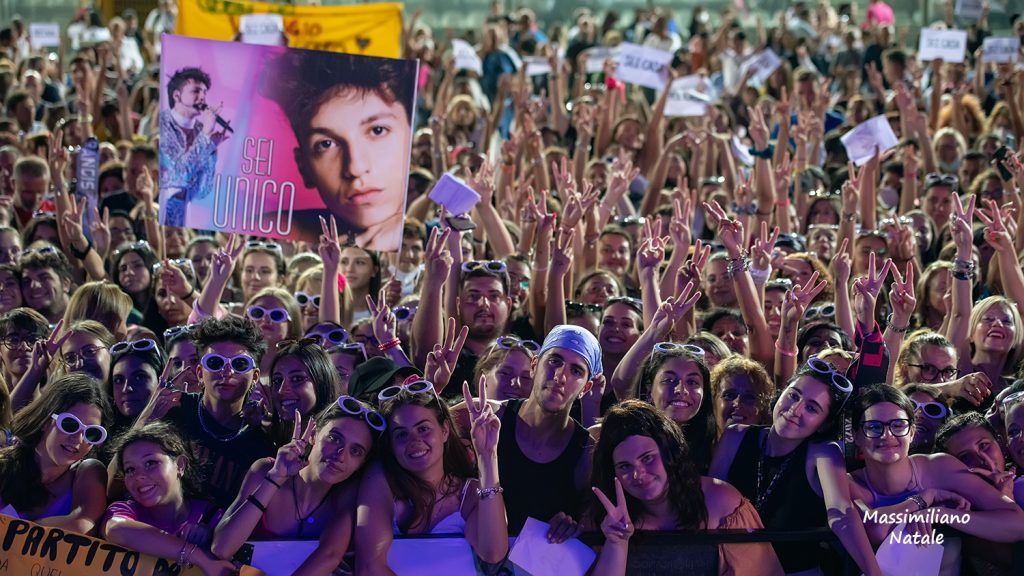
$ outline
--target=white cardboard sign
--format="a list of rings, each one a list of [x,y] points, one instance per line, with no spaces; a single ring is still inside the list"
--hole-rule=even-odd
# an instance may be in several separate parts
[[[59,23],[30,23],[29,28],[29,34],[31,41],[31,46],[35,49],[59,46],[61,41],[61,29]]]
[[[882,153],[898,145],[898,139],[892,129],[885,115],[878,115],[858,125],[840,138],[846,149],[848,158],[853,161],[855,165],[861,166],[872,158],[877,148]]]
[[[1020,38],[1015,36],[1010,37],[986,37],[983,43],[983,53],[982,57],[984,62],[1001,63],[1014,63],[1019,60],[1021,44]]]
[[[531,77],[544,75],[552,73],[551,67],[549,61],[546,57],[538,56],[523,56],[523,63],[526,68],[526,76]]]
[[[460,215],[468,213],[481,199],[478,193],[463,182],[449,173],[444,173],[434,186],[428,196],[434,202],[445,207],[450,215]]]
[[[942,30],[926,28],[921,30],[918,52],[919,61],[928,62],[938,59],[948,63],[959,63],[964,61],[967,43],[967,32],[962,30]]]
[[[619,46],[619,52],[616,58],[617,66],[615,73],[615,78],[620,81],[654,89],[662,89],[668,81],[669,69],[673,56],[671,52],[664,51],[629,43],[624,43]]]
[[[745,60],[741,66],[740,71],[741,76],[752,70],[752,78],[756,78],[759,83],[763,84],[781,65],[781,61],[777,54],[771,49],[764,49],[752,55]]]
[[[282,37],[284,30],[283,18],[282,14],[261,13],[259,14],[245,14],[240,17],[240,29],[241,39],[244,43],[263,45],[280,45],[284,42]]]
[[[475,50],[468,42],[460,39],[453,39],[451,43],[456,69],[474,71],[478,76],[482,76],[482,62]]]
[[[714,91],[709,79],[699,75],[690,75],[676,79],[669,88],[670,92],[665,109],[665,115],[669,117],[685,117],[702,116],[706,114],[708,106],[714,101]]]
[[[587,56],[585,69],[587,73],[598,73],[602,71],[605,60],[615,58],[617,54],[616,48],[602,47],[595,47],[583,51]]]

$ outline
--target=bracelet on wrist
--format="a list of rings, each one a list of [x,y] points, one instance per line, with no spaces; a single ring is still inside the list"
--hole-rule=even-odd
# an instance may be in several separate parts
[[[385,352],[394,348],[398,347],[401,343],[400,339],[396,337],[388,342],[382,343],[378,345],[378,351]]]
[[[787,357],[791,357],[795,358],[798,352],[794,351],[790,351],[782,349],[776,341],[775,348],[776,352],[783,356]]]
[[[854,222],[856,218],[857,214],[855,213],[845,213],[845,211],[842,215],[842,219],[847,222]]]
[[[749,150],[749,152],[752,156],[757,157],[764,159],[769,159],[773,157],[775,150],[775,146],[772,144],[768,144],[765,149],[758,150],[756,146],[752,146]]]
[[[924,499],[920,494],[913,494],[908,498],[918,506],[918,510],[924,510],[928,508],[927,502]]]
[[[496,486],[488,488],[477,488],[477,495],[481,501],[490,499],[495,497],[499,494],[503,494],[503,489],[500,485],[496,485]]]
[[[765,284],[770,276],[772,270],[770,265],[764,269],[760,269],[755,267],[751,264],[749,271],[753,280],[757,284]]]
[[[976,277],[976,273],[973,271],[963,271],[954,269],[952,275],[956,280],[965,281],[973,281]]]
[[[73,255],[79,260],[83,260],[87,257],[89,252],[93,249],[93,244],[91,240],[87,238],[87,244],[84,250],[80,251],[72,244],[71,244],[70,248]]]
[[[893,322],[894,314],[890,313],[886,319],[886,323],[889,330],[896,333],[904,334],[909,331],[911,327],[909,323],[906,326],[900,327],[895,326]]]

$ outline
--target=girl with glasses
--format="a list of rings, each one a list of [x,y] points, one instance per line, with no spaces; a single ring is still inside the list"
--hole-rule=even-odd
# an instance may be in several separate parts
[[[217,510],[215,506],[202,498],[195,464],[184,441],[172,427],[165,423],[155,422],[129,432],[120,439],[116,454],[116,465],[130,499],[114,502],[106,510],[101,531],[102,537],[112,542],[156,557],[197,567],[205,574],[213,575],[235,570],[233,564],[209,553],[210,524]]]
[[[594,574],[618,574],[637,573],[637,568],[630,569],[629,560],[615,562],[610,552],[618,546],[627,547],[629,538],[636,531],[731,529],[762,529],[763,524],[749,500],[727,483],[702,475],[693,464],[688,445],[680,428],[652,405],[637,400],[627,400],[610,409],[603,422],[601,437],[596,446],[591,480],[595,496],[590,501],[591,525],[600,527],[607,538],[595,566]],[[719,546],[719,574],[741,574],[780,575],[784,572],[775,553],[768,543],[724,544]]]
[[[853,389],[852,384],[825,361],[813,359],[798,370],[775,402],[770,426],[730,426],[717,445],[709,475],[734,485],[756,507],[767,529],[790,530],[831,527],[844,547],[863,572],[870,574],[881,573],[850,494],[843,452],[837,442],[840,437],[844,406]],[[820,574],[823,562],[832,561],[820,552],[809,553],[805,544],[779,542],[772,544],[786,573]]]
[[[48,383],[37,398],[15,415],[12,430],[19,441],[14,446],[0,450],[0,506],[13,506],[21,518],[83,534],[92,534],[106,506],[107,473],[101,462],[88,458],[92,449],[105,441],[107,436],[104,425],[108,423],[111,411],[100,382],[83,374],[67,374]]]
[[[384,418],[369,406],[349,396],[342,396],[308,419],[295,414],[291,428],[291,440],[279,449],[275,457],[258,460],[250,468],[234,502],[228,509],[216,529],[212,549],[219,557],[230,558],[248,540],[299,539],[319,538],[320,544],[298,569],[300,573],[328,574],[338,568],[350,551],[355,512],[355,501],[364,465],[375,459],[375,448],[386,428]]]
[[[270,287],[261,290],[246,302],[245,316],[254,322],[259,329],[267,345],[267,352],[262,358],[260,369],[265,384],[268,379],[277,353],[277,344],[287,339],[296,340],[302,337],[302,324],[298,305],[293,295],[282,288]]]
[[[387,432],[382,436],[381,451],[382,463],[371,466],[363,480],[359,495],[359,510],[356,528],[356,573],[387,573],[387,554],[394,534],[463,534],[481,561],[491,564],[501,562],[508,552],[508,528],[498,472],[497,443],[501,424],[487,400],[486,387],[482,387],[479,401],[472,396],[466,384],[462,387],[470,411],[472,446],[478,460],[475,467],[445,403],[439,399],[429,382],[421,381],[381,391],[381,412],[387,421]],[[400,568],[392,566],[393,571],[400,573]]]
[[[857,446],[864,456],[865,468],[849,474],[851,495],[866,506],[865,525],[873,545],[878,545],[887,538],[896,525],[882,522],[884,514],[904,512],[915,513],[934,508],[933,514],[957,515],[951,526],[968,535],[995,542],[1014,542],[1024,538],[1024,512],[1013,501],[976,474],[955,458],[946,454],[910,455],[910,448],[915,432],[913,422],[914,404],[905,394],[888,385],[879,385],[866,389],[856,401],[851,414]],[[914,534],[932,538],[931,526],[917,522],[909,522],[899,538]],[[945,547],[946,555],[953,549]]]
[[[952,411],[943,400],[942,395],[934,389],[926,386],[911,383],[900,390],[910,398],[915,408],[913,422],[914,430],[913,440],[911,444],[911,453],[918,454],[929,454],[933,452],[935,438],[938,431],[952,417]]]

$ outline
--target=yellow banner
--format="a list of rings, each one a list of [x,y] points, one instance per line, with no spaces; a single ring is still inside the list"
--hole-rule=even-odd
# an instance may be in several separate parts
[[[180,571],[176,564],[163,559],[151,557],[106,541],[4,515],[0,515],[0,574],[55,576],[168,576],[176,574],[180,576],[203,576],[198,568]],[[240,574],[244,576],[261,576],[262,572],[250,566],[243,566]]]
[[[216,40],[234,40],[240,31],[240,15],[249,14],[274,13],[282,15],[289,47],[395,58],[401,55],[400,47],[402,28],[401,16],[402,3],[388,3],[336,6],[299,6],[230,0],[179,0],[176,34]]]

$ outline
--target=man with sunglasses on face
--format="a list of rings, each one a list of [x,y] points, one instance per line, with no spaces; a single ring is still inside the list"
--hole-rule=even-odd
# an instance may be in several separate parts
[[[190,335],[200,360],[195,372],[204,391],[200,393],[182,393],[183,375],[161,384],[161,389],[139,415],[134,427],[140,427],[149,422],[162,420],[175,426],[184,439],[188,439],[197,461],[205,471],[201,493],[210,496],[219,507],[227,507],[235,498],[247,471],[255,460],[275,455],[275,449],[260,427],[248,425],[244,412],[247,394],[259,378],[259,363],[266,350],[266,343],[260,331],[250,319],[233,316],[222,319],[210,318],[198,325]]]

